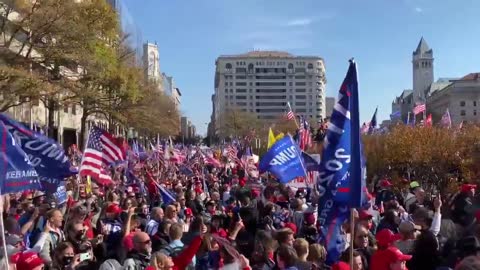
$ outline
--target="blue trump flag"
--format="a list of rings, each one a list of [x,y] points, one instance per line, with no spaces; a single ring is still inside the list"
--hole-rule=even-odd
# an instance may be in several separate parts
[[[324,148],[320,166],[319,175],[316,186],[320,194],[318,213],[319,233],[319,240],[327,248],[327,263],[332,264],[337,262],[345,246],[345,240],[341,234],[341,226],[348,220],[350,207],[360,207],[362,202],[362,188],[365,184],[362,172],[362,163],[358,99],[358,87],[356,65],[352,60],[347,73],[340,89],[338,100],[334,107],[324,142]]]
[[[306,171],[318,171],[319,169],[319,161],[318,161],[313,157],[310,155],[304,152],[302,152],[302,159],[303,159]]]
[[[301,152],[297,145],[294,142],[290,135],[288,135],[275,143],[265,155],[261,158],[259,165],[259,170],[262,172],[268,171],[274,175],[278,179],[280,183],[287,183],[297,177],[302,177],[306,176],[305,167],[301,156]]]
[[[1,149],[0,154],[1,159],[0,164],[0,194],[4,194],[18,192],[31,189],[40,189],[40,184],[38,180],[38,174],[30,162],[26,154],[16,143],[12,135],[8,131],[7,127],[0,121],[0,145]]]
[[[15,140],[17,145],[26,153],[31,163],[40,177],[55,178],[62,179],[70,176],[74,174],[71,170],[71,165],[68,158],[65,154],[63,147],[58,144],[53,140],[45,136],[35,132],[25,127],[2,113],[0,116],[0,120],[6,127]]]

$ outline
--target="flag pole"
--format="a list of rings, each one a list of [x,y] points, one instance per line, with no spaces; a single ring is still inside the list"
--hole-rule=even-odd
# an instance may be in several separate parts
[[[5,199],[5,195],[1,195],[0,198],[1,202],[0,207],[1,205],[0,214],[0,232],[3,237],[1,237],[2,239],[2,245],[3,251],[5,255],[4,258],[5,259],[4,261],[6,266],[5,270],[9,268],[9,256],[7,256],[7,250],[5,233],[4,224],[3,212],[5,211],[4,207]],[[0,195],[1,193],[1,186],[0,188]]]
[[[353,256],[354,250],[354,241],[355,237],[354,234],[355,228],[354,214],[355,208],[350,208],[350,242],[349,259],[350,269],[354,269],[354,260]]]
[[[293,118],[297,129],[299,129],[299,125],[296,118],[296,117],[295,113]],[[293,112],[291,107],[290,102],[287,102],[288,107],[291,112]]]

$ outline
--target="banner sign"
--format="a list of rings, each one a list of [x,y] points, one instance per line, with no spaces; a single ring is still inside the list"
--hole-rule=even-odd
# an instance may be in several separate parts
[[[63,147],[58,144],[53,140],[41,134],[35,132],[25,127],[2,113],[0,116],[0,120],[6,127],[8,131],[13,137],[17,145],[26,153],[31,164],[35,169],[39,176],[51,178],[58,178],[62,179],[73,175],[70,169],[71,166],[68,158],[64,151]]]
[[[7,127],[0,120],[0,149],[1,147],[0,156],[0,194],[13,193],[31,189],[40,189],[40,185],[37,172],[29,161],[28,157],[16,143],[12,135],[8,131]]]
[[[262,158],[259,164],[259,170],[262,172],[268,171],[274,175],[278,179],[280,183],[287,183],[297,177],[306,176],[303,161],[301,157],[301,152],[297,145],[289,135],[276,142]]]
[[[58,186],[56,192],[55,192],[52,194],[56,201],[57,205],[60,205],[66,203],[67,199],[67,192],[64,181],[62,184]]]

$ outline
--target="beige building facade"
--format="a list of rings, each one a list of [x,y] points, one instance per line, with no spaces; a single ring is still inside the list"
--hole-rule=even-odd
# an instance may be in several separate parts
[[[216,60],[215,83],[215,93],[212,99],[214,111],[211,120],[216,129],[220,126],[221,116],[224,111],[233,108],[238,110],[255,114],[258,119],[273,120],[279,119],[286,112],[288,102],[296,115],[302,115],[308,119],[314,121],[325,118],[326,114],[325,97],[325,68],[323,59],[316,56],[295,56],[287,52],[267,51],[252,51],[244,54],[221,56]]]
[[[430,95],[427,99],[427,111],[432,114],[434,123],[439,121],[448,108],[453,125],[458,125],[463,122],[480,124],[480,73],[471,73],[459,79],[451,80],[449,85],[430,94]]]

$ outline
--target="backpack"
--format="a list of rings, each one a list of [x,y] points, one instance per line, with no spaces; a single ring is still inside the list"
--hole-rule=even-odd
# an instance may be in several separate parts
[[[184,248],[179,246],[173,247],[169,245],[168,245],[162,249],[162,253],[163,253],[173,258],[178,257],[176,256],[180,255]]]

